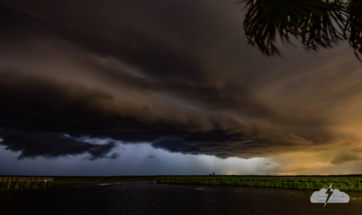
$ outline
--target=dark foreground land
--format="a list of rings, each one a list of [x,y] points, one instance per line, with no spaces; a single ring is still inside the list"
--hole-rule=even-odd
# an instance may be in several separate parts
[[[103,177],[54,177],[54,184],[79,184],[102,183],[132,182],[143,181],[157,181],[157,183],[172,184],[195,185],[209,185],[224,186],[247,187],[259,187],[280,188],[291,189],[314,190],[324,188],[328,188],[332,182],[333,183],[332,188],[336,189],[352,191],[362,191],[362,179],[361,175],[345,175],[323,176],[234,176],[227,175],[223,176],[125,176]]]
[[[172,184],[195,185],[210,185],[223,186],[246,187],[258,187],[281,188],[289,189],[310,190],[318,190],[322,188],[328,188],[331,184],[333,189],[336,189],[352,191],[362,191],[362,178],[358,177],[243,177],[237,176],[233,177],[227,176],[198,177],[194,177],[190,176],[186,177],[179,176],[181,177],[161,177],[156,181],[159,183]]]
[[[347,191],[351,198],[350,202],[345,204],[327,204],[324,209],[322,204],[310,204],[310,197],[314,190],[302,190],[271,188],[237,187],[223,186],[203,186],[160,184],[153,182],[130,182],[128,183],[100,184],[55,184],[53,188],[26,190],[10,190],[0,191],[0,214],[13,214],[18,215],[35,214],[39,215],[44,214],[60,215],[85,214],[89,215],[96,214],[108,215],[119,214],[222,214],[275,214],[279,215],[288,214],[350,214],[362,214],[362,192]]]

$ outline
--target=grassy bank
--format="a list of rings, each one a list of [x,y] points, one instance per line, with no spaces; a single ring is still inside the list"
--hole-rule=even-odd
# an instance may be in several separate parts
[[[349,178],[335,177],[311,178],[275,177],[271,177],[267,178],[259,177],[251,178],[253,177],[223,176],[220,177],[216,176],[209,177],[161,177],[157,179],[158,183],[174,184],[195,185],[209,185],[230,186],[253,187],[269,187],[274,188],[297,189],[305,189],[318,190],[322,188],[328,188],[333,181],[332,189],[336,189],[354,191],[362,191],[362,178],[357,178],[347,177]]]
[[[78,177],[71,176],[67,177],[63,176],[57,176],[59,177],[54,177],[54,184],[80,184],[101,183],[108,183],[127,182],[148,181],[155,181],[159,178],[161,177],[157,176],[119,176],[101,177],[77,176]]]
[[[307,177],[290,177],[268,176],[192,176],[114,176],[108,177],[70,176],[69,177],[63,176],[58,176],[54,177],[54,185],[69,184],[80,184],[103,183],[131,182],[144,181],[157,181],[158,183],[173,184],[196,185],[208,185],[254,187],[270,187],[275,188],[298,189],[305,189],[318,190],[322,188],[328,188],[331,183],[334,182],[332,188],[335,189],[355,191],[362,191],[362,176],[349,176],[344,176],[322,177],[315,176]]]

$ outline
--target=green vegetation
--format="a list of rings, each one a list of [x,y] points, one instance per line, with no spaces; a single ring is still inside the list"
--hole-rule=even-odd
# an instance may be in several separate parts
[[[230,186],[253,187],[269,187],[274,188],[297,189],[307,189],[318,190],[322,188],[328,188],[333,181],[332,189],[337,189],[355,191],[362,191],[362,178],[348,177],[325,177],[315,178],[287,177],[253,177],[231,176],[215,176],[203,177],[199,177],[161,177],[156,181],[159,183],[173,184],[196,185],[209,185]]]
[[[362,177],[292,177],[248,176],[124,176],[102,177],[90,177],[86,176],[68,177],[61,176],[63,177],[54,177],[54,184],[79,184],[102,183],[132,182],[143,181],[157,181],[157,183],[193,185],[210,185],[229,186],[252,187],[269,187],[274,188],[297,189],[301,189],[318,190],[322,188],[328,188],[333,181],[332,189],[336,189],[354,191],[362,191]]]
[[[81,177],[83,176],[71,177],[73,176],[66,177],[61,176],[57,177],[54,177],[54,184],[78,184],[99,183],[108,183],[127,182],[148,181],[155,181],[160,177],[158,176],[121,176],[101,177],[91,177],[87,176]]]

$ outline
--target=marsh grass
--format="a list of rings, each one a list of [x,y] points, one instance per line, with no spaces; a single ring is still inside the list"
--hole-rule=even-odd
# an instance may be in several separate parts
[[[252,187],[262,187],[281,188],[290,189],[313,190],[318,190],[322,188],[328,188],[333,181],[332,189],[336,189],[354,191],[362,191],[362,177],[273,177],[267,176],[259,177],[251,176],[247,177],[243,176],[124,176],[102,177],[90,177],[86,176],[82,177],[66,177],[54,177],[54,184],[81,184],[104,183],[130,182],[145,181],[157,181],[157,183],[172,184],[197,185],[210,185],[229,186]]]
[[[220,177],[214,176],[212,177],[160,177],[157,181],[158,183],[173,184],[196,185],[209,185],[230,186],[253,187],[262,187],[281,188],[290,189],[313,190],[318,190],[322,188],[328,188],[333,181],[332,189],[336,189],[354,191],[362,191],[362,178],[326,178],[328,177],[320,178],[288,178],[282,177],[264,178],[260,177],[256,178],[244,177],[232,177],[222,176]]]

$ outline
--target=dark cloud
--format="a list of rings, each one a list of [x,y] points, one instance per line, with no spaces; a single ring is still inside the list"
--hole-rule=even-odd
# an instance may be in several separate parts
[[[107,158],[112,159],[116,159],[120,157],[121,155],[117,153],[113,153],[112,155]]]
[[[64,134],[54,133],[48,133],[26,132],[20,131],[10,130],[4,129],[0,134],[2,140],[0,144],[6,146],[6,149],[16,152],[20,152],[18,159],[30,158],[34,158],[38,156],[42,156],[47,158],[51,158],[88,153],[91,155],[87,158],[90,160],[105,158],[108,153],[115,147],[115,143],[111,142],[101,145],[93,144],[81,139]],[[106,158],[114,159],[118,157],[118,154],[115,153]]]
[[[33,75],[13,69],[6,69],[0,72],[0,97],[0,118],[3,126],[15,129],[20,129],[19,136],[32,132],[36,132],[39,139],[44,135],[44,139],[48,138],[46,133],[69,134],[76,138],[88,135],[92,137],[111,138],[131,143],[150,142],[154,148],[160,148],[173,152],[197,154],[209,154],[224,158],[233,156],[250,157],[269,154],[276,151],[280,152],[289,150],[304,141],[311,142],[315,144],[326,144],[340,138],[316,123],[312,129],[305,128],[305,125],[295,122],[285,129],[270,128],[244,121],[240,118],[213,112],[201,111],[197,108],[179,107],[179,103],[169,102],[164,102],[161,107],[174,108],[172,112],[185,115],[180,118],[164,115],[162,111],[142,107],[141,102],[127,104],[134,107],[134,109],[122,109],[125,105],[121,98],[120,104],[110,92],[103,91],[93,87],[88,87],[75,81],[71,82],[66,82],[45,77]],[[51,155],[37,147],[31,148],[33,143],[22,145],[22,157],[42,155],[47,156]],[[89,148],[85,150],[91,155],[90,159],[102,157],[112,149],[112,145]],[[15,145],[7,145],[9,150],[18,151]],[[26,146],[32,152],[27,155]],[[5,136],[3,144],[8,144]],[[71,139],[62,139],[63,143]],[[154,115],[156,120],[151,119]],[[290,134],[284,133],[289,130]],[[210,108],[215,107],[209,104]],[[36,150],[40,150],[37,155]],[[229,105],[235,107],[238,105]],[[318,130],[314,129],[319,126]]]
[[[262,156],[299,149],[309,146],[326,146],[339,141],[354,140],[352,136],[335,130],[338,121],[333,118],[341,108],[337,105],[340,98],[348,104],[348,98],[357,100],[361,87],[359,76],[353,72],[341,74],[337,72],[314,76],[305,65],[282,65],[277,61],[263,58],[247,46],[242,33],[242,17],[237,4],[199,1],[174,2],[159,0],[152,3],[145,1],[72,1],[53,2],[40,0],[30,1],[0,1],[0,18],[7,21],[0,23],[0,45],[3,51],[0,55],[0,126],[11,130],[4,134],[2,144],[10,150],[22,152],[20,158],[41,156],[52,157],[89,153],[89,159],[104,158],[118,158],[119,154],[106,155],[115,147],[113,143],[101,145],[81,141],[84,136],[92,138],[110,138],[128,143],[149,142],[153,147],[175,152],[198,154],[209,154],[224,158],[233,156],[246,157]],[[340,82],[342,75],[354,82],[350,86]],[[340,91],[331,94],[336,85]]]
[[[101,91],[101,90],[89,88],[83,85],[78,85],[71,82],[63,82],[50,79],[22,74],[15,70],[2,70],[0,73],[0,115],[2,126],[10,126],[27,129],[32,128],[42,130],[58,131],[62,128],[71,132],[70,128],[75,127],[82,129],[80,125],[85,129],[88,127],[102,127],[107,125],[95,121],[99,113],[107,111],[102,107],[102,101],[112,101],[112,95]],[[91,120],[94,123],[88,124]],[[107,114],[113,114],[108,112]]]
[[[339,155],[331,161],[331,163],[337,165],[341,165],[345,163],[350,162],[362,161],[362,158],[359,156],[352,154],[341,154]]]
[[[171,152],[175,152],[192,153],[196,153],[199,151],[199,147],[187,143],[179,139],[170,139],[166,138],[152,143],[152,146],[155,148],[160,148],[165,149]]]
[[[168,108],[174,108],[172,112],[185,115],[180,119],[165,115],[159,110],[143,108],[141,102],[124,104],[127,101],[120,102],[109,92],[93,87],[88,87],[76,81],[66,82],[32,74],[13,69],[5,69],[0,72],[0,105],[0,117],[2,125],[26,132],[38,132],[40,137],[43,132],[70,134],[75,137],[81,137],[87,135],[95,137],[111,138],[131,143],[144,142],[151,142],[152,146],[174,152],[198,154],[198,153],[209,154],[224,158],[234,156],[250,157],[259,154],[268,153],[274,151],[285,151],[287,146],[291,147],[301,139],[318,144],[325,144],[337,138],[332,133],[322,127],[317,130],[304,128],[305,125],[291,124],[295,127],[287,128],[294,133],[288,135],[279,130],[256,125],[238,118],[213,112],[201,111],[196,108],[179,107],[179,103],[161,101]],[[101,148],[89,149],[88,152],[94,157],[103,157],[102,150],[109,151],[105,146]],[[122,109],[127,105],[134,106],[134,109]],[[148,115],[155,116],[157,120],[150,120]],[[39,151],[39,155],[45,153]],[[22,135],[21,131],[18,135]]]

